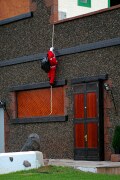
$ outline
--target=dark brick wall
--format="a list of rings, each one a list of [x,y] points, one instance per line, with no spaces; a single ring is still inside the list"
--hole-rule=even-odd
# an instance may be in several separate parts
[[[2,45],[2,50],[0,54],[0,60],[13,58],[25,55],[34,54],[40,52],[46,52],[46,48],[49,48],[51,45],[52,25],[50,24],[49,23],[49,17],[51,13],[51,9],[46,7],[44,3],[44,1],[35,0],[36,3],[37,1],[37,8],[35,12],[33,13],[35,17],[27,19],[19,21],[20,22],[14,22],[10,24],[6,25],[0,27],[0,34],[2,34],[2,38],[1,36],[0,38],[2,42],[1,47]],[[7,44],[6,42],[7,39]]]
[[[109,79],[112,83],[112,87],[116,105],[119,111],[117,116],[115,113],[112,101],[110,107],[107,107],[106,113],[105,124],[106,129],[105,132],[105,150],[109,154],[105,156],[106,160],[110,159],[111,150],[111,142],[114,126],[119,123],[120,108],[120,85],[119,76],[120,62],[119,60],[120,50],[119,46],[115,46],[107,48],[64,56],[58,58],[59,63],[57,70],[57,80],[67,79],[68,83],[66,91],[69,101],[69,105],[67,109],[68,115],[68,122],[56,122],[18,125],[20,124],[13,125],[9,124],[9,137],[6,137],[7,141],[7,151],[20,151],[27,138],[30,133],[36,133],[40,135],[41,143],[41,151],[46,154],[50,158],[73,158],[73,149],[74,145],[73,130],[73,108],[71,79],[78,77],[93,76],[109,73]],[[23,20],[6,25],[0,27],[0,60],[6,60],[26,55],[46,52],[52,44],[51,35],[52,37],[52,26],[49,21],[51,10],[45,5],[44,1],[37,0],[37,9],[33,14],[33,18]],[[81,44],[95,42],[102,40],[114,38],[120,36],[119,26],[120,10],[116,9],[111,11],[98,14],[55,25],[55,36],[54,45],[56,49],[65,48]],[[38,61],[37,61],[0,68],[0,97],[1,98],[6,100],[8,111],[10,107],[9,87],[26,84],[30,84],[48,81],[47,75],[40,69],[40,65]],[[107,119],[111,126],[107,125]],[[107,98],[111,101],[110,97]]]
[[[120,9],[115,9],[117,10],[112,10],[110,11],[92,15],[90,16],[81,18],[66,22],[58,24],[55,25],[55,33],[56,31],[55,40],[55,46],[58,48],[69,47],[81,44],[95,42],[102,40],[104,40],[113,38],[118,37],[120,36],[120,32],[118,26],[119,26],[120,10]],[[59,33],[59,37],[58,35]]]

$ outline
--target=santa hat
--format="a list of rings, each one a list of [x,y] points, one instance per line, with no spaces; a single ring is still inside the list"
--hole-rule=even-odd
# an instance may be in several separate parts
[[[51,47],[50,50],[51,51],[53,52],[54,51],[54,47]]]

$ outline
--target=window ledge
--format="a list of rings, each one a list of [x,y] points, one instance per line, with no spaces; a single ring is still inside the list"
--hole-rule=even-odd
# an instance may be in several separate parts
[[[14,91],[19,91],[30,90],[37,89],[50,88],[51,87],[49,82],[39,82],[41,83],[31,84],[27,84],[18,86],[14,86],[9,88],[9,91],[13,92]],[[55,81],[55,85],[52,87],[58,87],[67,85],[67,80],[64,79],[62,80]]]
[[[120,7],[120,5],[115,5],[117,6],[112,6],[111,8],[107,8],[96,11],[89,13],[77,16],[69,18],[63,19],[64,20],[59,20],[53,23],[54,24],[58,24],[70,21],[81,18],[87,17],[93,15],[99,14],[105,12],[110,11],[115,9],[119,9]]]
[[[36,123],[41,123],[56,122],[64,122],[68,120],[68,116],[67,115],[65,116],[47,116],[39,117],[25,118],[19,118],[13,119],[11,120],[11,124],[21,124]]]
[[[88,77],[90,76],[86,77],[76,78],[71,80],[71,84],[75,84],[84,83],[96,81],[103,81],[108,79],[108,74],[103,74],[105,75],[94,76]]]
[[[28,12],[30,13],[27,13],[16,16],[6,19],[2,20],[0,20],[0,26],[11,23],[15,21],[17,21],[31,17],[32,17],[32,12]]]

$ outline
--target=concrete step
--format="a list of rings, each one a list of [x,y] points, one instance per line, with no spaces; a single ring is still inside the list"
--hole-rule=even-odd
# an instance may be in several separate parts
[[[47,165],[51,165],[62,166],[74,167],[72,168],[78,169],[82,171],[95,173],[112,174],[120,174],[120,162],[103,161],[77,161],[70,159],[45,159],[47,160],[43,160],[47,162],[46,166]]]

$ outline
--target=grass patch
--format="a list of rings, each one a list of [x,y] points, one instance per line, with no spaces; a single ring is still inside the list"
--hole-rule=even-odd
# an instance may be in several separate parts
[[[85,180],[118,180],[120,179],[120,175],[115,175],[99,174],[89,173],[83,172],[79,170],[76,170],[72,168],[67,167],[49,166],[46,166],[36,169],[25,171],[21,171],[14,173],[7,174],[1,175],[0,176],[0,180],[43,180],[68,180],[66,179],[73,180],[78,180],[76,179]]]

